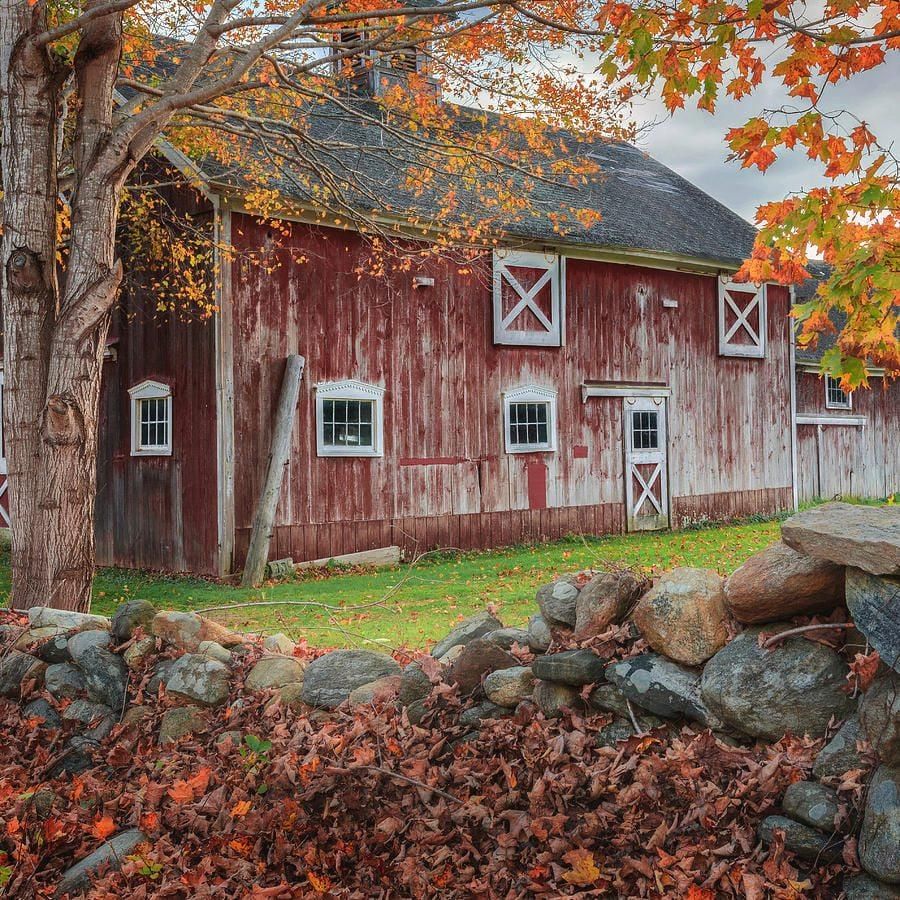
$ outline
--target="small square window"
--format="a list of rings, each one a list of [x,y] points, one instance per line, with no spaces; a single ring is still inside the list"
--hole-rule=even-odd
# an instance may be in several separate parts
[[[317,451],[319,456],[383,456],[382,436],[383,432],[383,388],[349,380],[348,381],[318,384],[316,388],[317,398]]]
[[[825,383],[826,409],[850,409],[852,405],[851,395],[843,390],[840,379],[835,378],[830,375],[825,375]]]
[[[145,381],[135,386],[129,390],[132,406],[132,450],[132,456],[172,455],[172,398],[170,386],[159,382]]]
[[[632,446],[634,450],[652,450],[659,449],[658,413],[654,411],[635,411],[631,412],[632,420]]]
[[[375,400],[339,400],[323,399],[324,445],[330,447],[348,447],[371,450],[374,446],[373,424]]]
[[[506,448],[509,453],[536,451],[551,451],[556,449],[556,394],[552,391],[535,387],[518,388],[504,395],[504,417]]]

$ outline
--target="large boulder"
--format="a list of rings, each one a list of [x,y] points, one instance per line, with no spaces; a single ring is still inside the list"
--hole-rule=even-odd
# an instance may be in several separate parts
[[[117,645],[122,644],[129,640],[136,629],[141,626],[148,631],[156,613],[155,607],[149,601],[142,599],[133,599],[120,604],[111,621],[110,629],[113,639]]]
[[[71,663],[64,662],[49,665],[44,674],[44,684],[48,692],[56,699],[74,698],[84,691],[86,687],[84,676],[79,668]]]
[[[516,644],[524,648],[528,647],[529,639],[529,633],[527,629],[514,627],[504,627],[488,633],[484,635],[484,639],[506,650],[511,650]]]
[[[383,677],[353,690],[349,696],[350,705],[354,708],[360,706],[395,700],[398,695],[403,675],[395,675],[382,676]]]
[[[841,804],[836,790],[812,781],[798,781],[789,785],[782,800],[782,806],[787,815],[796,820],[825,832],[835,831]]]
[[[762,649],[759,640],[763,628],[751,628],[737,637],[707,663],[703,671],[701,689],[704,702],[721,719],[734,729],[755,737],[777,740],[789,732],[798,735],[823,736],[832,717],[843,720],[853,711],[854,702],[845,690],[848,668],[840,656],[828,647],[797,637],[788,638],[769,649]],[[786,626],[772,626],[767,631],[783,630]]]
[[[726,604],[733,617],[742,623],[754,624],[787,619],[796,615],[829,611],[844,602],[844,567],[797,551],[782,542],[777,542],[752,556],[727,579],[724,587]]]
[[[863,868],[871,875],[883,882],[890,884],[900,884],[900,767],[880,766],[874,773],[867,788],[865,809],[859,843],[859,857]]]
[[[433,646],[431,650],[431,655],[438,659],[444,656],[455,647],[464,645],[502,627],[502,623],[497,618],[487,611],[482,611],[462,621],[444,638]]]
[[[470,694],[479,688],[484,677],[492,672],[518,666],[519,662],[515,656],[482,638],[478,638],[466,644],[449,666],[445,678],[446,682],[458,684],[461,696]]]
[[[484,690],[487,697],[491,702],[499,706],[513,708],[521,701],[531,696],[533,692],[535,679],[531,667],[514,666],[492,672],[486,677],[484,683]]]
[[[28,610],[29,625],[31,629],[48,628],[54,628],[59,632],[80,631],[94,629],[103,629],[108,630],[110,626],[110,620],[103,616],[46,607],[33,607]]]
[[[80,663],[81,657],[89,647],[97,647],[103,649],[108,649],[111,645],[112,641],[110,633],[104,630],[89,630],[73,634],[68,641],[68,648],[70,656],[75,663]]]
[[[62,634],[57,634],[46,640],[36,647],[32,654],[42,661],[48,664],[53,664],[70,661],[71,657],[68,647],[68,639],[66,635]]]
[[[20,698],[23,685],[33,679],[38,683],[42,681],[46,665],[35,657],[14,650],[0,657],[0,697],[15,699]]]
[[[222,662],[197,654],[186,653],[173,662],[167,673],[166,684],[166,691],[174,696],[192,703],[208,707],[222,706],[227,700],[229,695],[229,667]]]
[[[664,718],[684,717],[715,730],[724,730],[724,725],[705,705],[700,693],[700,671],[677,664],[658,654],[649,652],[610,665],[606,670],[606,679],[616,686],[626,698],[639,707]]]
[[[168,611],[157,613],[152,620],[150,628],[151,633],[179,649],[192,653],[196,652],[203,641],[214,641],[225,647],[233,647],[243,642],[242,636],[233,633],[220,624],[191,612]]]
[[[542,616],[549,625],[560,625],[574,628],[577,619],[576,602],[579,595],[579,582],[583,580],[578,575],[565,575],[554,582],[543,586],[537,592],[536,599]]]
[[[553,639],[553,635],[547,622],[543,616],[539,614],[535,614],[529,619],[528,628],[528,643],[529,649],[536,653],[545,653],[549,648]]]
[[[622,621],[637,601],[646,588],[647,582],[628,571],[601,572],[593,576],[581,589],[576,599],[575,610],[574,636],[580,640],[600,634],[612,625]]]
[[[535,659],[532,666],[535,677],[544,681],[566,684],[576,687],[603,682],[606,677],[605,672],[607,661],[588,649],[579,649],[541,656]]]
[[[353,690],[388,675],[401,674],[401,668],[391,657],[377,652],[362,650],[337,650],[322,656],[310,663],[304,673],[302,700],[310,706],[334,708],[347,699]]]
[[[84,677],[85,688],[89,698],[96,702],[104,704],[114,710],[121,711],[124,707],[128,681],[128,670],[121,656],[115,654],[99,646],[90,645],[81,653],[78,663]]]
[[[832,862],[840,858],[843,844],[843,840],[832,835],[827,835],[807,825],[782,816],[770,816],[762,820],[758,828],[758,836],[765,845],[772,844],[776,831],[784,834],[784,847],[807,861],[824,863]]]
[[[57,886],[57,896],[72,895],[90,887],[93,876],[101,870],[119,869],[129,855],[133,854],[140,844],[149,840],[139,829],[130,829],[115,836],[104,842],[94,851],[64,873]]]
[[[284,685],[303,681],[305,666],[301,661],[289,656],[278,655],[261,658],[250,671],[245,683],[248,690],[257,691],[283,687]]]
[[[164,714],[161,721],[158,742],[162,745],[175,742],[183,737],[208,730],[209,724],[209,719],[206,711],[198,706],[188,705],[188,706],[170,708]]]
[[[811,508],[794,515],[782,525],[782,538],[785,543],[802,553],[841,565],[859,568],[875,575],[900,575],[900,506],[874,507],[835,502]]]
[[[682,567],[664,573],[652,589],[640,599],[633,613],[633,620],[652,648],[663,655],[689,666],[700,665],[725,645],[728,637],[727,616],[725,607],[722,577],[712,570]]]
[[[841,727],[831,740],[819,753],[814,763],[813,774],[819,779],[839,777],[852,770],[865,768],[865,763],[857,747],[858,743],[866,741],[858,715],[852,715]]]
[[[872,748],[882,763],[900,766],[900,676],[892,672],[875,680],[863,696],[860,706],[859,715],[863,730]]]
[[[533,696],[534,702],[547,718],[556,718],[562,716],[566,709],[578,709],[581,705],[578,688],[560,683],[544,681],[536,681]]]
[[[82,730],[81,737],[94,742],[102,741],[110,734],[118,719],[118,712],[104,704],[80,698],[71,702],[62,713],[62,718],[67,721],[80,723],[88,728]]]
[[[402,670],[398,698],[401,705],[406,706],[424,700],[432,691],[432,681],[423,669],[421,662],[413,660]]]
[[[843,887],[845,900],[900,900],[900,887],[890,885],[876,880],[865,874],[860,874],[844,881]]]
[[[876,577],[856,568],[848,568],[846,574],[846,587],[847,605],[856,627],[869,641],[872,647],[878,651],[882,661],[900,673],[900,578],[886,578]]]

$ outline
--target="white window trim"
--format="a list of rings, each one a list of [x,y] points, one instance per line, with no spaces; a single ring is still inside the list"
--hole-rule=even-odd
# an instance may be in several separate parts
[[[506,452],[512,454],[540,452],[538,453],[555,452],[557,448],[557,391],[533,385],[526,385],[503,393],[503,420],[504,440]],[[547,444],[533,445],[513,444],[510,440],[510,406],[515,403],[535,403],[548,403],[548,440]]]
[[[825,395],[825,408],[832,410],[852,410],[852,393],[843,392],[846,399],[846,403],[835,403],[829,399],[829,382],[837,382],[840,387],[840,379],[836,379],[827,373],[823,379]]]
[[[718,320],[719,354],[726,357],[766,358],[767,311],[767,284],[754,285],[750,283],[740,283],[724,280],[721,276],[718,280]],[[752,301],[750,308],[742,312],[731,306],[733,314],[738,318],[728,334],[725,329],[726,307],[733,303],[727,295],[728,290],[733,290],[748,293],[748,288],[756,288],[756,299]],[[758,323],[760,328],[756,344],[734,344],[730,339],[743,330],[746,334],[748,328],[752,328],[745,318],[757,303],[759,307]]]
[[[173,443],[173,410],[171,385],[152,380],[146,380],[135,385],[129,389],[131,412],[131,456],[171,456]],[[142,446],[140,439],[140,417],[139,413],[141,400],[162,399],[166,400],[166,414],[168,425],[167,432],[168,440],[166,444]]]
[[[385,388],[352,380],[316,384],[316,419],[317,455],[321,457],[380,457],[384,456],[383,432],[383,402]],[[339,447],[326,445],[324,441],[324,403],[325,399],[334,400],[365,400],[374,401],[373,428],[373,445],[369,447]]]
[[[506,251],[500,250],[493,253],[493,288],[492,295],[493,311],[494,343],[499,345],[560,347],[564,342],[565,290],[565,258],[556,254],[527,251]],[[543,268],[547,273],[547,282],[540,280],[530,289],[523,288],[507,267]],[[545,331],[522,331],[509,328],[515,320],[528,307],[539,320],[544,319]],[[536,285],[549,283],[551,294],[550,320],[530,302]],[[504,279],[519,294],[520,300],[505,318],[502,313],[502,295]]]

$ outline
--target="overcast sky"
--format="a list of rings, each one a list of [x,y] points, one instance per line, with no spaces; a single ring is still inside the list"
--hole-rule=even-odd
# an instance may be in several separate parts
[[[689,108],[679,110],[672,118],[666,118],[662,105],[645,102],[634,111],[639,122],[664,119],[641,138],[640,147],[752,222],[756,207],[763,202],[782,199],[785,195],[825,183],[820,166],[808,160],[803,153],[787,152],[764,174],[755,170],[741,169],[739,164],[726,161],[728,150],[723,137],[731,127],[741,124],[764,107],[781,105],[775,89],[755,93],[739,103],[730,100],[720,105],[715,115]],[[900,151],[900,58],[894,53],[890,62],[875,70],[854,77],[851,83],[829,89],[827,109],[848,109],[867,122],[882,144],[894,143],[895,152]]]

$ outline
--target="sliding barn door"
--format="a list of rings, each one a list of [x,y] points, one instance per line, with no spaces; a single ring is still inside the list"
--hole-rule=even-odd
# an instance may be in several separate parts
[[[669,528],[669,509],[667,467],[666,404],[665,398],[629,398],[624,401],[626,500],[628,531],[655,530]]]

